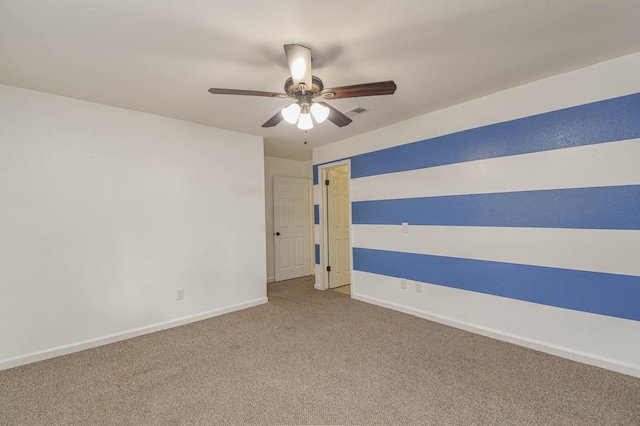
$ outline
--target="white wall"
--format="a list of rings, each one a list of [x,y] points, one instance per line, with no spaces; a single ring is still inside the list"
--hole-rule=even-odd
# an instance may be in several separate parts
[[[312,180],[312,161],[298,161],[264,156],[265,185],[265,207],[266,229],[267,276],[268,283],[274,281],[275,275],[274,241],[273,196],[273,177],[296,177]],[[313,241],[310,241],[311,246],[309,252],[313,255]],[[313,258],[310,260],[313,271]]]
[[[572,359],[640,377],[640,320],[555,306],[554,301],[538,303],[457,288],[454,281],[459,271],[440,270],[453,286],[411,279],[407,290],[400,289],[402,274],[429,275],[430,271],[407,270],[386,274],[363,271],[354,265],[351,294],[355,298]],[[429,259],[431,267],[439,267],[439,261],[490,263],[489,269],[512,264],[518,271],[538,266],[554,273],[577,272],[571,276],[602,277],[603,281],[592,286],[606,288],[607,280],[624,280],[626,287],[613,287],[601,303],[613,312],[622,305],[630,317],[638,317],[640,308],[624,298],[640,289],[640,271],[637,260],[640,244],[640,230],[632,226],[619,229],[587,229],[583,227],[470,226],[409,225],[409,234],[402,234],[400,224],[361,223],[352,226],[352,246],[357,250],[416,258]],[[351,199],[358,211],[366,211],[379,200],[397,208],[385,211],[390,215],[420,199],[430,202],[442,196],[455,201],[471,194],[495,194],[550,190],[559,197],[566,188],[605,190],[627,188],[635,194],[640,183],[640,138],[592,144],[585,142],[514,155],[494,156],[490,151],[482,158],[395,172],[376,173],[351,179]],[[416,141],[424,141],[458,132],[640,92],[640,57],[638,53],[501,92],[316,149],[312,152],[315,166],[339,159],[350,159],[352,168],[366,162],[359,155],[391,147],[403,148]],[[560,145],[582,131],[576,122],[558,123],[558,131],[553,137]],[[637,199],[614,199],[616,211],[604,213],[632,216]],[[622,110],[635,135],[640,117],[636,106]],[[494,141],[479,139],[471,150],[480,157],[494,148]],[[576,288],[575,299],[583,298],[582,282],[562,283]],[[446,145],[435,146],[434,155],[450,155]],[[547,205],[532,206],[533,214],[544,215]],[[314,190],[316,205],[322,202],[317,184]],[[556,205],[575,200],[555,198]],[[316,278],[316,287],[323,288],[320,273]],[[592,199],[594,203],[606,206],[606,200]],[[415,292],[415,281],[421,285],[422,293]],[[517,276],[512,284],[517,287],[520,283]],[[407,215],[416,213],[406,208]]]
[[[6,368],[130,337],[266,302],[263,151],[261,138],[170,119],[0,85],[0,311],[0,368]],[[184,288],[185,300],[176,302],[177,288]]]

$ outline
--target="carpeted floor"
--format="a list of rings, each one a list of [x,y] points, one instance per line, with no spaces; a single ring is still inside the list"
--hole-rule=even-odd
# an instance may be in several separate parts
[[[312,277],[268,285],[269,304],[98,348],[0,372],[0,425],[103,425],[326,424],[503,425],[640,425],[640,379],[569,361],[357,301],[335,291],[314,291]]]

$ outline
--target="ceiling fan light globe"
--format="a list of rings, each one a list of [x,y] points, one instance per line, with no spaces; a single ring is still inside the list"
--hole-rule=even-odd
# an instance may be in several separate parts
[[[323,105],[318,103],[313,103],[310,109],[311,113],[315,119],[317,123],[321,123],[325,121],[328,117],[330,112],[330,109]]]
[[[293,103],[287,107],[282,109],[281,112],[282,115],[285,120],[286,121],[291,124],[295,124],[297,122],[300,115],[300,107],[297,103]]]
[[[292,61],[291,68],[292,77],[294,81],[300,81],[304,80],[305,76],[307,73],[307,65],[305,59],[302,57],[298,57]]]
[[[312,121],[311,116],[308,112],[307,114],[300,114],[297,127],[300,129],[304,130],[308,130],[314,127]]]

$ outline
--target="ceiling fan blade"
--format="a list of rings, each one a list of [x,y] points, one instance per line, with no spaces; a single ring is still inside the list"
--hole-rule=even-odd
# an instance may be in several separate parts
[[[304,46],[297,44],[285,44],[284,48],[295,89],[299,87],[300,83],[305,84],[306,90],[310,90],[312,87],[311,58],[311,50]]]
[[[369,83],[332,88],[326,89],[321,92],[321,96],[326,99],[337,99],[369,96],[390,95],[394,93],[397,87],[393,80],[388,81]]]
[[[317,102],[320,104],[330,109],[330,113],[327,119],[332,122],[339,127],[343,127],[351,123],[353,119],[351,119],[341,112],[324,102]]]
[[[257,96],[264,97],[285,98],[288,96],[283,93],[261,91],[244,90],[234,89],[212,88],[208,90],[212,94],[235,95],[240,95]]]
[[[273,127],[280,123],[283,119],[283,117],[281,111],[278,111],[278,112],[263,124],[262,127],[268,128],[269,127]]]

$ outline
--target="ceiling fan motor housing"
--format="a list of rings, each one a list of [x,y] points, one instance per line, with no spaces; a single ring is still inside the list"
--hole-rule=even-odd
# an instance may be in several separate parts
[[[324,88],[322,80],[316,76],[312,76],[312,83],[311,88],[305,88],[303,83],[299,85],[303,87],[297,87],[295,86],[291,77],[286,80],[284,87],[285,92],[289,97],[297,99],[302,95],[310,94],[312,99],[316,97],[321,93]]]

